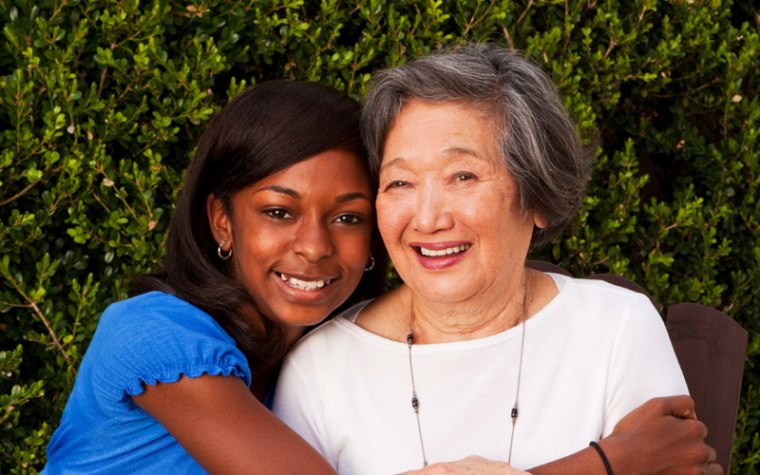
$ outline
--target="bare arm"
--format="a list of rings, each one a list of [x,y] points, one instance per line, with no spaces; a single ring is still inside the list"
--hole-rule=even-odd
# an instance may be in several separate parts
[[[206,375],[196,378],[182,377],[178,382],[149,386],[141,395],[133,397],[134,402],[163,425],[204,469],[215,474],[288,473],[313,474],[335,474],[334,470],[315,450],[277,418],[255,398],[243,381],[235,377],[211,376]]]
[[[686,395],[652,399],[630,413],[619,422],[610,436],[599,442],[609,461],[614,475],[655,474],[678,474],[697,473],[709,475],[723,475],[723,470],[715,461],[715,450],[704,443],[707,428],[696,419],[692,399]],[[532,475],[607,475],[600,457],[593,448],[589,447],[569,456],[529,470]],[[471,457],[460,461],[432,465],[422,470],[410,472],[408,474],[498,474],[509,475],[521,472],[503,463],[491,461],[477,457]]]

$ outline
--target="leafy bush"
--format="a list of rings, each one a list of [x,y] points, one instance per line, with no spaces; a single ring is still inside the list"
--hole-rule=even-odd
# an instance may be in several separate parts
[[[552,74],[585,136],[599,141],[594,178],[582,213],[554,245],[537,251],[536,257],[556,261],[580,276],[592,272],[617,272],[641,283],[662,303],[699,302],[724,309],[752,334],[734,451],[733,473],[754,473],[760,463],[760,373],[760,197],[758,68],[760,15],[744,2],[713,0],[501,1],[469,0],[250,1],[190,0],[186,2],[108,0],[98,1],[0,1],[4,40],[0,61],[0,372],[0,473],[36,473],[45,463],[44,449],[56,425],[100,313],[110,302],[125,297],[132,274],[152,269],[161,258],[167,222],[195,143],[209,117],[231,96],[253,83],[272,78],[310,79],[329,83],[358,98],[364,94],[371,72],[446,45],[466,41],[494,41],[526,51]]]

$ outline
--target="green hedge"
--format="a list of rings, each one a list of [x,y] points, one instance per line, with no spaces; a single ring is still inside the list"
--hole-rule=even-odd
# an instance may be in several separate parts
[[[600,143],[593,182],[582,213],[560,240],[535,256],[557,262],[579,275],[595,272],[616,272],[642,283],[661,303],[700,302],[723,309],[750,331],[750,346],[734,450],[733,473],[754,473],[760,463],[759,407],[760,389],[760,192],[759,11],[743,2],[687,0],[389,1],[250,1],[192,0],[182,1],[0,1],[4,43],[0,53],[0,395],[0,473],[36,473],[45,463],[44,449],[58,421],[78,365],[104,307],[126,295],[132,274],[153,269],[161,258],[167,222],[194,145],[208,118],[232,95],[251,84],[271,77],[326,81],[358,98],[364,94],[372,70],[461,41],[494,41],[526,51],[552,74],[584,134]]]

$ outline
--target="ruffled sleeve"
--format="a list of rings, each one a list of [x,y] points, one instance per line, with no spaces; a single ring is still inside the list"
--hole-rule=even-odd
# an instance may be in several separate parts
[[[142,394],[146,385],[175,382],[183,376],[193,378],[206,374],[238,377],[250,385],[251,373],[246,359],[233,340],[211,316],[183,300],[161,292],[150,292],[112,305],[104,312],[80,371],[90,372],[83,379],[90,381],[91,396],[97,401],[97,406],[106,411],[112,406],[132,405],[131,396]]]

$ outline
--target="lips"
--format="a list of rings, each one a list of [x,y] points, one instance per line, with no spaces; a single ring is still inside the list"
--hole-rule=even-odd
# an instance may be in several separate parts
[[[334,278],[314,278],[302,277],[300,278],[278,272],[277,274],[282,281],[290,287],[304,291],[316,291],[324,288],[333,282]]]

